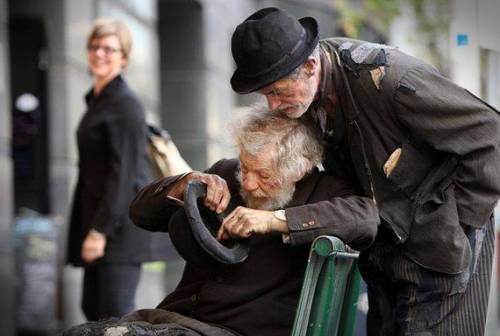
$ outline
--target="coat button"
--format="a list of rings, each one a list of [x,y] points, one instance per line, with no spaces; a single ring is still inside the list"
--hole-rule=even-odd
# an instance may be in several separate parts
[[[191,301],[193,301],[193,302],[197,300],[197,296],[193,294],[191,297]]]

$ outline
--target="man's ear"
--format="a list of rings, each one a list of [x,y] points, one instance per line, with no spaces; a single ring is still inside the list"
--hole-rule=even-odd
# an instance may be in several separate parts
[[[313,76],[316,72],[317,67],[319,66],[319,63],[317,59],[311,56],[310,56],[304,64],[304,73],[309,77]]]

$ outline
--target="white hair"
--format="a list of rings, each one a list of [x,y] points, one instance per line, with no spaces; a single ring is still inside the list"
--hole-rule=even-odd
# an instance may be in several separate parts
[[[306,60],[292,71],[284,77],[284,78],[296,80],[301,77],[300,76],[303,68],[307,60]],[[314,58],[319,61],[320,59],[320,45],[318,44],[313,50],[309,56]]]
[[[274,145],[272,161],[280,183],[292,179],[296,182],[309,172],[316,166],[321,163],[323,155],[323,148],[318,138],[310,127],[297,119],[291,119],[287,117],[269,113],[268,107],[262,104],[258,104],[251,107],[244,113],[239,116],[231,123],[229,128],[233,136],[235,144],[240,150],[244,150],[251,155],[257,155],[269,145]]]

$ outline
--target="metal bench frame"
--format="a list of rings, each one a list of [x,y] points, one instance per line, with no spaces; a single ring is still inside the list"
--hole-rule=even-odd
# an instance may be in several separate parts
[[[320,236],[312,243],[308,262],[291,336],[349,336],[353,335],[356,316],[357,304],[360,288],[360,276],[357,265],[358,253],[353,253],[349,251],[347,246],[338,238],[331,236]]]

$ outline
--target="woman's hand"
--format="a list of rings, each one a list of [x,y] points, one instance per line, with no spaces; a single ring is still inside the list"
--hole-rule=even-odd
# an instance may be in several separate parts
[[[94,261],[99,258],[103,257],[105,253],[104,254],[106,243],[106,237],[104,234],[100,233],[95,230],[91,230],[86,237],[83,243],[81,253],[82,258],[85,262],[90,263]]]

